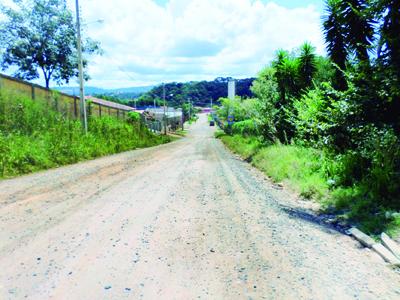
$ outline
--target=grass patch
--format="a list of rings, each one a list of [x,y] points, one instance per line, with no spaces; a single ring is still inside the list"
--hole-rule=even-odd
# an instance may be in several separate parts
[[[185,137],[187,134],[188,132],[185,128],[184,130],[180,129],[178,130],[177,130],[173,133],[179,136]]]
[[[238,154],[243,158],[249,162],[255,154],[259,151],[262,146],[262,144],[257,138],[253,137],[243,137],[239,135],[229,136],[231,135],[226,135],[222,133],[216,132],[216,136],[222,140],[226,146],[234,152]]]
[[[253,158],[252,164],[260,169],[266,174],[271,177],[274,181],[279,182],[285,181],[289,182],[290,186],[300,193],[303,198],[322,200],[327,194],[329,189],[325,175],[323,171],[323,158],[321,153],[313,149],[290,145],[282,145],[278,144],[262,148]]]
[[[60,166],[115,153],[162,144],[171,141],[169,137],[154,135],[142,124],[134,116],[126,121],[119,120],[111,117],[95,118],[89,118],[89,133],[85,136],[79,121],[69,119],[54,110],[43,102],[31,100],[23,96],[0,90],[0,178],[11,177],[36,171]]]
[[[359,185],[345,188],[343,187],[339,187],[332,189],[330,198],[328,202],[328,208],[352,222],[352,224],[356,226],[365,232],[377,236],[383,231],[394,237],[400,236],[400,213],[379,205],[367,192],[365,187]]]
[[[321,200],[328,192],[329,187],[323,171],[323,158],[321,153],[313,149],[290,145],[283,145],[279,144],[273,145],[265,145],[259,141],[257,137],[244,137],[240,135],[227,135],[221,132],[217,132],[215,136],[223,141],[229,149],[238,154],[261,170],[275,182],[288,182],[292,188],[299,192],[303,198]]]

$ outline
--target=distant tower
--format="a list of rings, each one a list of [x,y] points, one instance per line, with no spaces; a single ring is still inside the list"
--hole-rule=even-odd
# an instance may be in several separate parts
[[[235,80],[233,79],[229,79],[228,84],[228,98],[232,100],[234,100],[236,93],[236,87]]]

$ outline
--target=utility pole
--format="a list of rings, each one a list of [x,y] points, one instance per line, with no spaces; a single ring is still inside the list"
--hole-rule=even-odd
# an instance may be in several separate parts
[[[79,72],[80,94],[80,101],[81,117],[82,125],[84,129],[86,135],[88,131],[87,120],[86,108],[85,97],[84,89],[83,70],[82,48],[82,47],[80,19],[79,10],[79,0],[76,0],[76,7],[77,29],[77,34],[78,66]]]
[[[189,110],[189,123],[191,120],[191,100],[192,99],[188,98]]]
[[[182,125],[181,123],[182,129],[183,132],[184,128],[184,112],[183,103],[185,102],[182,102],[181,115],[181,121]]]
[[[165,85],[163,82],[163,95],[164,111],[164,133],[166,136],[167,132],[167,126],[166,109],[166,98]]]

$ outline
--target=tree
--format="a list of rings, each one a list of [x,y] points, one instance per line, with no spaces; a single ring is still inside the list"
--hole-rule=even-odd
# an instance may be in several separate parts
[[[278,111],[277,106],[279,99],[278,85],[275,76],[275,69],[271,67],[267,67],[260,71],[257,78],[253,83],[251,90],[252,92],[257,98],[260,103],[260,131],[264,139],[271,141],[275,140],[277,135],[276,124]]]
[[[385,92],[388,96],[386,100],[387,104],[387,108],[386,119],[393,123],[396,131],[400,136],[400,119],[399,115],[392,112],[398,112],[400,109],[400,31],[400,2],[397,0],[377,0],[380,23],[381,23],[380,32],[380,38],[378,52],[378,66],[382,79],[379,86],[381,90],[384,85],[389,92]]]
[[[17,70],[14,75],[19,78],[29,80],[40,78],[39,71],[41,71],[46,83],[46,88],[49,88],[50,81],[53,80],[60,84],[64,82],[68,83],[71,78],[78,76],[78,69],[76,29],[71,11],[67,8],[65,0],[13,0],[16,8],[12,8],[1,5],[0,9],[6,20],[0,23],[0,44],[3,51],[0,62],[3,70],[5,70],[11,66],[16,66]],[[83,51],[89,54],[100,52],[100,48],[98,43],[88,39],[83,43]],[[88,62],[84,59],[84,67]]]
[[[346,34],[344,29],[342,25],[343,23],[340,4],[341,4],[341,0],[328,0],[326,4],[326,15],[324,16],[323,27],[327,48],[328,53],[331,59],[337,68],[335,75],[336,79],[334,84],[336,88],[340,90],[344,90],[348,87],[344,77],[343,72],[346,68],[346,65],[348,57],[346,46]]]
[[[281,142],[286,143],[290,142],[294,135],[294,128],[291,122],[291,111],[294,98],[298,96],[300,92],[299,79],[299,60],[288,52],[280,49],[277,53],[275,61],[272,62],[272,66],[275,70],[275,76],[278,86],[278,90],[280,95],[280,99],[276,104],[277,111],[275,124],[277,131],[277,136]]]
[[[317,70],[315,48],[311,44],[306,42],[301,46],[300,51],[300,55],[298,59],[299,61],[299,74],[301,86],[301,89],[305,90],[311,87],[313,78]]]
[[[316,71],[314,75],[313,81],[316,86],[321,86],[322,83],[327,82],[331,82],[335,81],[336,76],[336,72],[337,70],[329,57],[321,56],[317,56],[315,61],[316,63]]]
[[[395,72],[397,76],[397,80],[400,82],[400,12],[400,2],[396,0],[378,0],[376,9],[382,22],[380,30],[380,37],[378,53],[378,57],[383,61],[386,66],[392,67]]]
[[[374,39],[374,27],[375,23],[368,8],[368,2],[365,0],[343,0],[339,1],[339,5],[342,17],[340,19],[343,23],[346,34],[346,42],[350,51],[354,51],[359,61],[369,64],[370,61],[368,51],[372,46]]]
[[[275,75],[278,86],[278,88],[280,96],[280,101],[282,104],[286,102],[287,94],[288,93],[286,88],[285,81],[285,74],[284,69],[285,61],[287,61],[289,55],[287,51],[281,49],[277,51],[276,57],[272,64],[272,65],[275,70]]]

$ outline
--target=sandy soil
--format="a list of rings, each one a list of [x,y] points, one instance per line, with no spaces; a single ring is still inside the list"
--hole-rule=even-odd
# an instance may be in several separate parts
[[[212,137],[214,128],[208,127],[204,116],[191,129],[188,137],[170,144],[126,153],[10,180],[0,181],[0,299],[335,299],[400,299],[400,276],[386,265],[376,254],[362,248],[351,238],[292,213],[298,209],[286,192],[277,190],[258,172],[228,152],[220,142]]]

